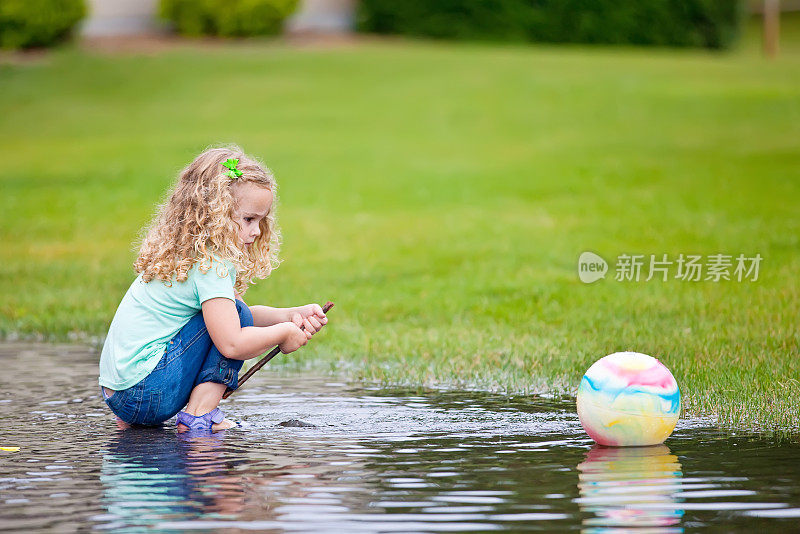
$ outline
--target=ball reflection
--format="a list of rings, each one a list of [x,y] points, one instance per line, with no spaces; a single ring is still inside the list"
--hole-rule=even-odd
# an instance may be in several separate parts
[[[587,532],[602,532],[608,529],[649,527],[658,532],[681,532],[679,525],[684,512],[674,495],[680,490],[682,473],[678,458],[664,445],[630,448],[608,448],[596,445],[587,452],[585,460],[577,466],[579,473],[579,497],[577,501],[583,512],[588,515],[582,522]]]

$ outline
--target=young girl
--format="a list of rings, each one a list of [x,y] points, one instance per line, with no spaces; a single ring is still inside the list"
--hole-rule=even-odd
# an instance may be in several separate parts
[[[276,182],[270,171],[235,147],[207,149],[184,169],[168,200],[160,208],[144,238],[134,268],[139,273],[122,300],[113,319],[101,354],[99,384],[107,405],[120,420],[128,424],[157,425],[177,415],[178,430],[199,429],[221,430],[234,426],[217,407],[226,388],[236,389],[243,360],[258,356],[277,344],[283,353],[295,352],[328,321],[317,303],[294,308],[248,307],[240,297],[255,278],[265,278],[276,267],[280,236],[275,219]]]

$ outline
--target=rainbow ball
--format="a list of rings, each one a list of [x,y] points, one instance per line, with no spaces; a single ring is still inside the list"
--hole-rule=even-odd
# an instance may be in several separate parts
[[[577,395],[577,409],[579,418],[584,429],[596,443],[607,446],[644,446],[661,444],[672,432],[677,422],[681,406],[678,385],[669,370],[654,357],[635,352],[618,352],[601,358],[587,370],[581,381]]]

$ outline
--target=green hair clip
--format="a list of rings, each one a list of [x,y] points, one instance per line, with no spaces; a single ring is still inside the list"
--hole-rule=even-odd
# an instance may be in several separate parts
[[[229,169],[225,174],[234,180],[242,176],[243,172],[237,168],[239,160],[235,158],[230,158],[221,164]]]

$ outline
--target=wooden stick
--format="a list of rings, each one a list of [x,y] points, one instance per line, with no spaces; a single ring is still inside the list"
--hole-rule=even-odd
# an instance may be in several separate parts
[[[249,369],[238,381],[238,388],[235,390],[228,387],[221,398],[226,399],[254,374],[280,352],[280,347],[276,345],[268,354]],[[334,306],[334,302],[328,301],[323,308],[323,313],[327,314],[328,311]],[[304,326],[300,326],[301,330],[304,330]]]

